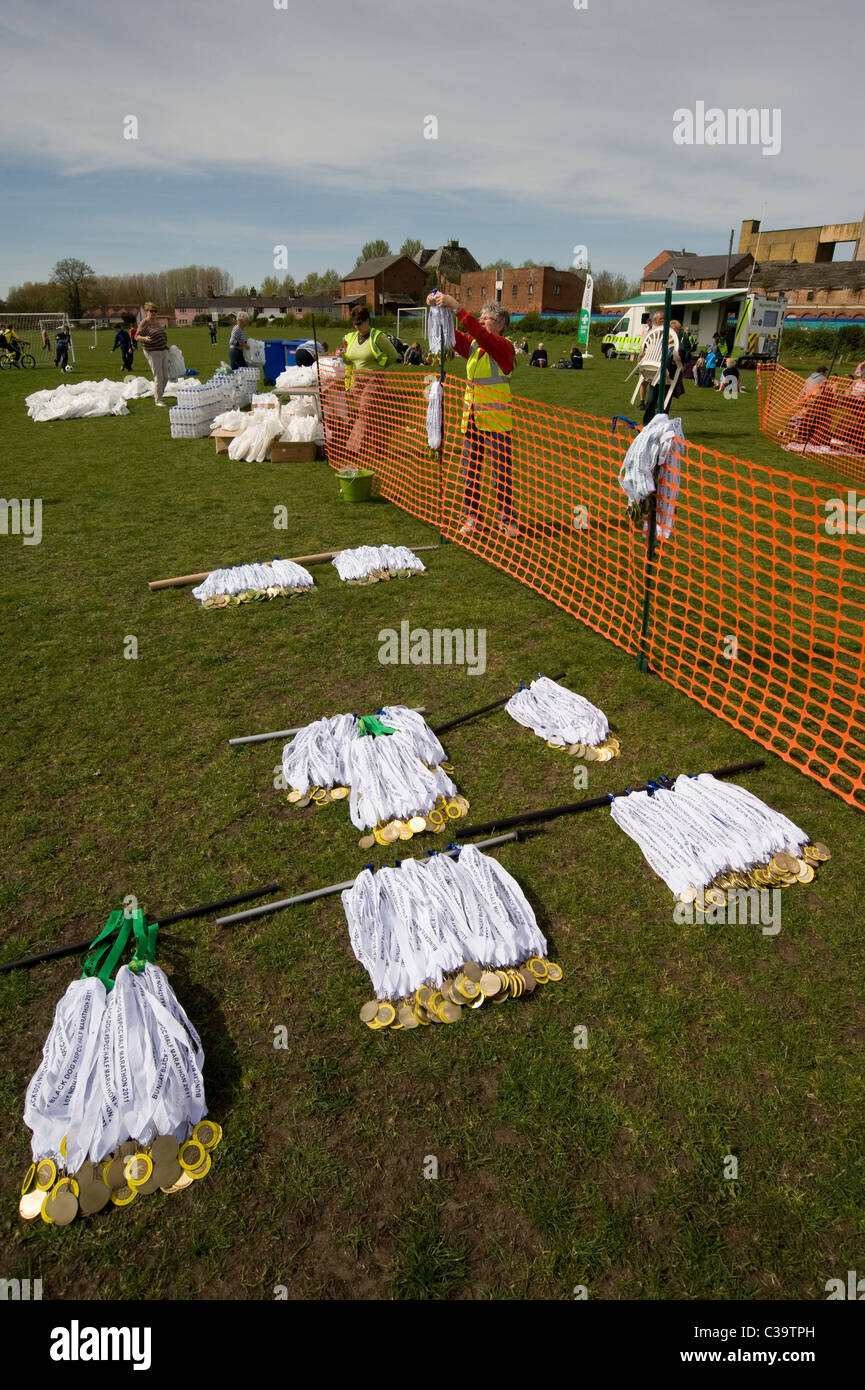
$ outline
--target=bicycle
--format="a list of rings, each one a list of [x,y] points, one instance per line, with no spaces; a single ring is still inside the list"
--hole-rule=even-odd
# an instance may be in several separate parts
[[[29,341],[21,340],[19,345],[21,350],[17,356],[12,350],[6,349],[0,352],[0,370],[8,367],[19,366],[26,369],[36,367],[36,360],[34,355],[23,350],[30,346]]]

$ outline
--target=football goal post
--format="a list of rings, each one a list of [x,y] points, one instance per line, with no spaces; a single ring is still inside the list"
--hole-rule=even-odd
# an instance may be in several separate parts
[[[418,324],[421,337],[426,338],[428,308],[424,306],[415,306],[413,307],[397,309],[397,336],[402,338],[402,329],[413,324]]]
[[[48,356],[49,349],[44,349],[43,331],[48,334],[52,362],[55,348],[55,335],[60,326],[68,326],[68,315],[63,312],[13,313],[14,312],[0,312],[0,324],[11,326],[21,340],[29,345],[26,350],[31,352],[35,356],[38,363]],[[74,343],[70,337],[69,359],[75,362]]]

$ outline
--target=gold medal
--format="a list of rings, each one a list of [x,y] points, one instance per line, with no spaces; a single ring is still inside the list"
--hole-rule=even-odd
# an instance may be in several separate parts
[[[391,822],[382,828],[381,835],[385,844],[390,845],[399,837],[399,832]]]
[[[332,789],[331,794],[333,800],[340,800],[344,799],[349,795],[350,789],[346,787],[337,786]]]
[[[459,819],[462,813],[459,807],[455,802],[451,801],[446,805],[445,812],[448,819]]]
[[[125,1162],[123,1171],[126,1185],[137,1188],[146,1183],[153,1173],[153,1162],[150,1156],[144,1153],[138,1153],[128,1158]]]
[[[486,997],[492,997],[501,991],[501,982],[497,974],[491,971],[483,972],[479,981],[479,986],[482,994]]]
[[[183,1190],[192,1185],[194,1180],[188,1172],[182,1172],[180,1177],[172,1184],[167,1186],[163,1185],[161,1190],[169,1195]]]
[[[187,1140],[179,1151],[178,1160],[182,1169],[187,1173],[199,1168],[204,1161],[205,1153],[204,1147],[196,1140]]]
[[[45,1198],[44,1205],[45,1212],[51,1223],[60,1226],[66,1226],[73,1221],[78,1212],[79,1206],[77,1197],[69,1187],[63,1187],[58,1186]]]
[[[815,871],[813,866],[805,863],[801,871],[797,874],[797,878],[800,883],[808,883],[814,880],[815,876]]]
[[[156,1137],[150,1147],[150,1152],[154,1165],[176,1160],[179,1149],[179,1141],[172,1135]]]
[[[422,831],[425,827],[425,818],[421,816],[417,815],[411,818],[408,823],[409,828],[415,833]]]
[[[110,1193],[110,1201],[116,1206],[124,1207],[130,1205],[135,1199],[137,1195],[136,1188],[126,1185],[113,1189]]]
[[[405,841],[410,840],[413,836],[413,831],[407,826],[399,830],[399,839]]]
[[[299,790],[294,789],[288,793],[287,800],[292,803],[300,801],[302,794]]]
[[[212,1162],[211,1154],[206,1152],[203,1163],[193,1170],[187,1170],[189,1176],[195,1180],[199,1180],[208,1174],[211,1168]]]
[[[378,1001],[369,1001],[362,1006],[360,1013],[360,1020],[364,1023],[368,1025],[375,1019],[378,1009]]]
[[[697,896],[697,891],[695,887],[689,886],[683,890],[679,895],[679,902],[686,903],[693,903]]]
[[[379,1005],[377,1010],[376,1019],[380,1026],[387,1027],[395,1021],[396,1017],[396,1011],[392,1005],[386,1001],[382,1001]]]
[[[555,982],[560,981],[563,977],[563,972],[561,967],[557,963],[547,962],[547,973],[550,980]]]
[[[20,1217],[27,1222],[41,1215],[43,1205],[47,1199],[46,1191],[35,1188],[21,1195],[18,1208]]]
[[[817,842],[812,848],[814,853],[817,855],[820,862],[825,862],[831,859],[831,853],[827,846],[821,842]]]
[[[371,835],[366,835],[359,840],[359,847],[365,850],[371,848],[376,842],[374,835],[370,834]]]
[[[458,1022],[462,1015],[462,1008],[457,1004],[447,1001],[441,1006],[440,1015],[446,1023],[451,1024]]]
[[[386,846],[389,842],[383,838],[383,833],[378,827],[373,831],[375,842],[381,846]]]
[[[534,991],[538,983],[534,975],[530,970],[523,966],[519,972],[523,981],[524,987],[526,992],[531,993]]]
[[[208,1151],[212,1151],[221,1143],[223,1135],[222,1126],[208,1118],[199,1122],[193,1130],[193,1138],[199,1142]]]
[[[35,1183],[36,1171],[36,1165],[31,1162],[24,1179],[20,1191],[20,1195],[25,1195]]]
[[[52,1159],[42,1159],[36,1166],[35,1180],[37,1188],[44,1192],[49,1190],[53,1187],[57,1174],[56,1166]]]
[[[466,979],[474,983],[479,983],[483,972],[481,966],[475,962],[466,962],[462,972]]]

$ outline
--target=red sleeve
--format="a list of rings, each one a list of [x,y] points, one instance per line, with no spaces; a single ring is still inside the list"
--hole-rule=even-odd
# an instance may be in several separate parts
[[[461,332],[455,328],[455,351],[462,357],[467,359],[470,355],[471,349],[471,337]]]
[[[509,375],[513,372],[515,363],[514,345],[503,337],[489,332],[463,307],[458,314],[459,321],[474,339],[493,359],[502,371]]]

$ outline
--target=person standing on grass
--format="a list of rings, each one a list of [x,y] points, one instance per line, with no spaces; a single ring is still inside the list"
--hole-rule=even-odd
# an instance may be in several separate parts
[[[141,344],[144,350],[145,356],[153,374],[155,387],[155,404],[160,407],[165,405],[163,397],[168,378],[168,346],[166,330],[156,320],[156,306],[150,302],[144,304],[145,316],[138,327],[136,342]]]
[[[353,422],[346,446],[353,452],[359,453],[362,448],[368,453],[374,453],[380,446],[381,419],[379,410],[386,388],[381,375],[393,364],[400,361],[399,353],[383,330],[372,328],[369,310],[366,304],[354,306],[350,312],[353,327],[346,335],[340,351],[346,366],[345,379],[346,403]]]
[[[68,368],[68,358],[71,342],[71,335],[68,324],[62,324],[55,334],[55,354],[54,365],[59,367],[62,372]]]
[[[121,351],[122,369],[126,371],[132,371],[134,348],[128,329],[123,326],[117,330],[111,353],[119,348]]]
[[[464,437],[461,461],[464,486],[462,535],[469,535],[480,523],[480,470],[485,459],[489,461],[498,502],[498,530],[511,537],[518,535],[512,492],[511,377],[515,367],[514,347],[503,335],[511,316],[497,302],[484,305],[478,321],[451,296],[437,291],[428,296],[427,303],[448,308],[455,312],[464,331],[455,330],[455,351],[467,360],[466,375],[467,381],[461,425]]]
[[[240,369],[245,365],[244,352],[248,345],[248,341],[245,336],[244,327],[247,321],[247,315],[240,313],[236,315],[235,324],[231,331],[229,343],[229,364],[232,370]]]
[[[43,328],[41,333],[42,339],[42,351],[51,351],[50,337],[47,329]]]
[[[216,345],[217,339],[217,325],[215,320],[211,319],[209,323],[209,331],[211,343]]]

